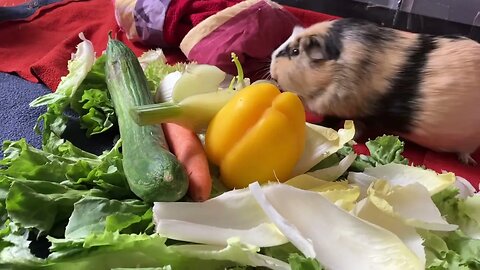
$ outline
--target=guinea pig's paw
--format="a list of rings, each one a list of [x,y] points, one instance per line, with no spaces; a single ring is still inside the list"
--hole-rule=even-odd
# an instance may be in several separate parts
[[[469,165],[476,165],[477,163],[477,161],[471,157],[471,153],[459,153],[458,156],[459,160],[464,164]]]

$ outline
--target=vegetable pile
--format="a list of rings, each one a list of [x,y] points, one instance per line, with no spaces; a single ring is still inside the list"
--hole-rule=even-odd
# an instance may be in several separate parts
[[[244,78],[237,58],[233,57],[240,73],[231,79],[218,68],[194,63],[167,64],[161,50],[149,51],[138,58],[121,42],[110,39],[105,54],[96,57],[91,43],[80,34],[81,41],[68,64],[69,75],[63,77],[56,92],[33,100],[30,106],[47,106],[35,128],[43,139],[41,149],[34,148],[24,140],[3,142],[3,158],[0,163],[0,267],[11,269],[296,269],[480,269],[480,197],[467,181],[447,172],[441,174],[412,164],[402,155],[403,144],[398,137],[385,135],[366,142],[370,155],[356,155],[353,149],[354,122],[346,121],[343,129],[336,130],[303,122],[294,96],[273,91],[263,107],[255,105],[256,111],[226,105],[241,101],[261,102],[261,96],[249,90],[274,87],[265,82],[252,82]],[[86,137],[91,139],[118,126],[120,138],[112,143],[111,149],[98,154],[82,150],[62,136],[69,125],[71,110],[77,115]],[[234,140],[229,134],[241,135],[238,116],[254,112],[262,117],[245,120],[243,128],[253,124],[261,136],[252,133]],[[256,180],[254,164],[260,172],[275,162],[287,162],[288,170],[265,178]],[[176,137],[192,139],[182,146]],[[269,137],[267,130],[280,135],[276,138]],[[217,162],[212,162],[212,153],[219,156]],[[202,157],[204,145],[209,159]],[[291,141],[283,146],[277,139]],[[229,155],[234,156],[224,163],[223,158]]]

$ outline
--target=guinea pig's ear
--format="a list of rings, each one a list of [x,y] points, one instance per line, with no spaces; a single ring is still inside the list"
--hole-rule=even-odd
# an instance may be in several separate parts
[[[300,41],[300,45],[307,55],[313,60],[336,60],[339,58],[341,50],[341,43],[338,39],[334,38],[330,35],[325,36],[327,37],[322,37],[314,35],[303,37]]]
[[[302,37],[299,41],[299,45],[300,47],[310,59],[314,60],[326,60],[326,57],[325,52],[322,45],[320,41],[316,36],[312,35],[313,36],[308,36]]]
[[[298,25],[294,26],[294,27],[291,35],[295,37],[296,36],[303,32],[304,30],[305,32],[305,28],[299,25]]]

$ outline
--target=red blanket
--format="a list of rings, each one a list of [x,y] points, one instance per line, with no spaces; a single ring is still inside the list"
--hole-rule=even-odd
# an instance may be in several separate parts
[[[55,89],[59,82],[61,77],[67,74],[66,64],[79,41],[78,32],[84,32],[85,36],[94,44],[97,53],[101,53],[106,48],[107,33],[111,30],[138,55],[146,49],[143,45],[131,43],[120,30],[115,20],[113,6],[110,1],[100,0],[87,0],[83,1],[65,0],[59,3],[50,5],[40,9],[32,16],[27,19],[0,23],[0,72],[13,72],[30,81],[36,82],[40,81],[44,83],[51,89]],[[164,28],[166,40],[173,45],[177,45],[188,31],[200,21],[222,8],[233,4],[239,0],[228,1],[227,5],[217,4],[223,0],[214,0],[209,4],[199,4],[193,5],[193,0],[173,0],[174,8],[167,11],[166,23]],[[480,166],[466,166],[458,162],[454,154],[443,154],[430,151],[407,142],[405,155],[416,165],[423,164],[427,167],[440,172],[444,170],[453,172],[467,179],[477,188],[480,181]],[[327,15],[295,8],[285,7],[306,25],[331,18]],[[171,63],[185,58],[178,49],[164,50],[167,57]],[[356,150],[365,152],[364,145],[359,145]],[[480,151],[473,155],[475,159],[480,161]]]

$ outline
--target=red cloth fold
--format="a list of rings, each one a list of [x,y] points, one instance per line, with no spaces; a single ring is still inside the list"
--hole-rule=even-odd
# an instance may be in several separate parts
[[[97,55],[101,54],[105,50],[109,31],[113,32],[118,38],[129,45],[136,54],[140,53],[145,49],[137,44],[133,44],[127,40],[124,34],[120,32],[114,17],[113,6],[110,1],[100,0],[81,1],[67,0],[41,8],[32,16],[25,20],[12,21],[0,23],[0,72],[16,73],[24,79],[34,82],[42,82],[51,89],[56,89],[61,77],[67,74],[67,62],[71,57],[71,53],[75,51],[75,46],[81,41],[78,35],[82,31],[86,38],[92,41]]]
[[[242,1],[243,0],[172,0],[167,10],[164,26],[164,41],[171,46],[179,46],[180,43],[185,35],[196,25],[200,23],[200,22],[221,10],[234,5]]]

